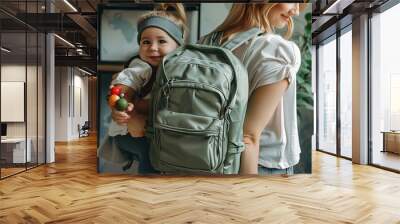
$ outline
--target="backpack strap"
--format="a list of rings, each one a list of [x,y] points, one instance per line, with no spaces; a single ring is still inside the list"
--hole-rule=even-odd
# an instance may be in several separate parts
[[[236,65],[232,64],[230,65],[232,66],[234,73],[234,77],[233,75],[234,80],[232,83],[232,87],[233,91],[230,91],[230,93],[228,97],[228,102],[226,106],[225,110],[222,115],[225,116],[229,115],[234,104],[236,100],[236,96],[238,89],[238,68]]]
[[[202,44],[221,47],[231,51],[235,49],[242,44],[247,41],[254,37],[263,33],[258,27],[254,27],[244,32],[240,32],[230,40],[225,43],[221,45],[220,42],[223,32],[213,32],[203,37],[199,42]],[[230,94],[228,100],[228,106],[227,104],[225,110],[222,115],[226,115],[230,113],[232,107],[236,100],[236,93],[238,89],[237,80],[237,74],[238,70],[237,66],[233,64],[230,65],[234,70],[235,74],[233,78],[236,79],[233,83],[232,87],[233,89]],[[231,56],[223,51],[226,58],[230,59]],[[229,60],[227,61],[233,61]]]
[[[230,40],[221,45],[221,47],[223,47],[227,49],[232,51],[245,42],[249,40],[253,37],[258,35],[262,33],[262,32],[258,27],[254,27],[244,32],[241,32],[239,33]],[[220,37],[221,35],[218,36]],[[217,38],[219,39],[221,38]]]
[[[220,40],[222,33],[220,32],[213,32],[201,38],[199,41],[200,44],[208,45],[213,46],[220,46],[219,40]]]
[[[150,78],[146,84],[142,87],[138,95],[142,98],[149,94],[151,91],[156,78],[156,76],[157,70],[152,66],[151,65],[152,69],[152,73]]]
[[[222,47],[231,51],[235,49],[246,41],[247,41],[254,37],[254,36],[262,34],[262,32],[259,28],[255,27],[245,32],[238,33],[235,37],[225,43],[220,47]],[[231,91],[231,93],[229,97],[228,104],[225,111],[225,114],[229,114],[232,107],[236,100],[236,94],[238,87],[238,85],[237,80],[233,82],[232,89],[233,87],[234,91]],[[237,79],[237,72],[238,72],[237,67],[233,64],[232,63],[232,68],[234,68],[235,76],[234,74],[234,79]]]

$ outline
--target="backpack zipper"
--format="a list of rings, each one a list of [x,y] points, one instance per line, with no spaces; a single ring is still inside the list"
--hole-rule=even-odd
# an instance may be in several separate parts
[[[223,119],[225,117],[226,113],[230,108],[227,108],[227,98],[222,91],[218,88],[208,84],[202,83],[200,84],[196,82],[190,81],[186,81],[178,80],[170,79],[172,80],[168,80],[168,82],[161,89],[162,95],[163,93],[166,98],[167,104],[168,107],[168,103],[169,91],[173,88],[177,88],[188,87],[187,83],[188,84],[192,84],[194,86],[189,86],[189,88],[193,88],[196,87],[200,89],[205,90],[212,92],[214,92],[218,94],[222,102],[221,109],[219,112],[219,119]],[[159,97],[157,103],[160,99],[160,97]]]
[[[157,128],[166,130],[171,131],[182,133],[187,133],[197,135],[215,136],[217,136],[219,133],[219,131],[215,130],[194,130],[190,129],[182,128],[175,127],[163,124],[156,124],[155,127]]]

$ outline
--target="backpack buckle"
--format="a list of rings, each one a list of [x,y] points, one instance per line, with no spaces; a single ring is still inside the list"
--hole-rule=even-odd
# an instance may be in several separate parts
[[[162,91],[164,96],[168,96],[169,93],[171,88],[172,84],[174,81],[173,79],[169,80],[168,80],[165,86],[164,86]]]

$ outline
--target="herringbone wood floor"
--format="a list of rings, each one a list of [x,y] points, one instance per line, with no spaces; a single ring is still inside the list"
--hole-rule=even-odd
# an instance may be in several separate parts
[[[95,139],[91,137],[66,144],[56,144],[56,163],[40,167],[0,181],[0,223],[179,223],[374,223],[400,223],[400,175],[368,166],[352,165],[350,161],[336,158],[316,151],[313,155],[313,175],[297,175],[290,177],[273,176],[269,177],[161,177],[141,177],[110,175],[100,175],[96,173],[96,156]]]

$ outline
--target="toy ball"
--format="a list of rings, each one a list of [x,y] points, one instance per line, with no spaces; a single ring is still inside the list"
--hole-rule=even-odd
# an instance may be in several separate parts
[[[113,95],[120,95],[122,91],[122,88],[117,86],[113,86],[111,89],[110,93]]]
[[[121,98],[116,102],[115,106],[118,111],[122,111],[126,110],[126,109],[128,106],[128,102],[125,98]]]
[[[110,97],[109,95],[108,102],[110,106],[110,107],[114,107],[116,104],[116,102],[121,98],[117,95],[111,95]]]

